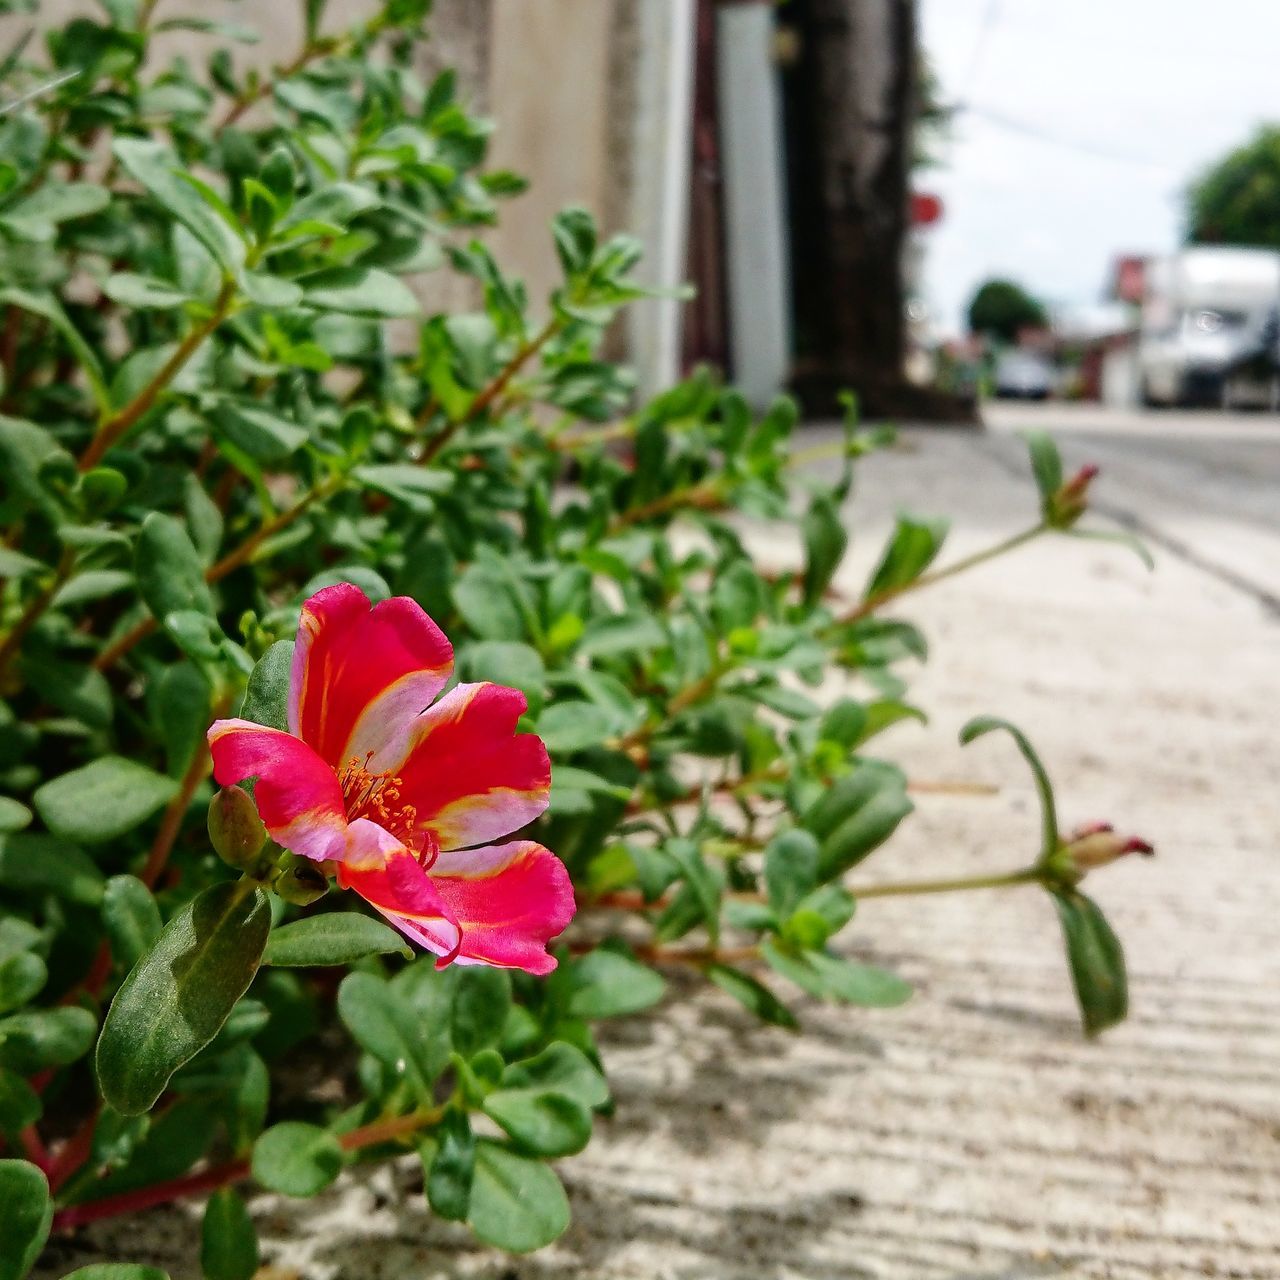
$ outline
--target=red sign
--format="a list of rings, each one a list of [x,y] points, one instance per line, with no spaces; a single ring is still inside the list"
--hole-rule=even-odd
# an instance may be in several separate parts
[[[1117,299],[1124,302],[1139,303],[1143,300],[1145,290],[1146,258],[1139,256],[1124,256],[1116,260],[1114,276],[1114,294]]]
[[[916,192],[911,195],[910,213],[911,221],[914,226],[926,226],[934,224],[940,220],[943,214],[943,205],[941,200],[936,194]]]

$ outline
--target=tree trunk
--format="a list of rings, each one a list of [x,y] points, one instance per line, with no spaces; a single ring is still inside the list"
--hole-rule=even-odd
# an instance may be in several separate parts
[[[805,0],[795,8],[802,53],[792,75],[790,88],[794,249],[794,273],[800,346],[795,384],[810,411],[830,412],[841,389],[856,390],[867,413],[932,417],[966,415],[954,399],[908,383],[904,370],[906,352],[904,254],[908,229],[909,180],[915,119],[917,0]]]

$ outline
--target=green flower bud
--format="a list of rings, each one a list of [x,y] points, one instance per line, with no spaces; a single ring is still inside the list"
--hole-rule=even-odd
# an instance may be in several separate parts
[[[329,880],[316,864],[305,859],[291,858],[272,885],[273,890],[284,900],[298,906],[309,905],[325,895],[329,889]]]
[[[267,841],[267,832],[252,798],[241,788],[233,786],[220,790],[212,800],[208,813],[208,831],[213,848],[220,858],[229,865],[242,871],[252,871],[259,865],[260,857]]]

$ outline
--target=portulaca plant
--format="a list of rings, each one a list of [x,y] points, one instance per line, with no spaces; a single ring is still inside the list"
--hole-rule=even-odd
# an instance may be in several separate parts
[[[942,521],[903,516],[857,598],[835,591],[857,458],[888,439],[849,420],[835,447],[795,445],[796,409],[783,399],[760,415],[706,371],[638,406],[626,371],[600,357],[602,335],[639,286],[639,247],[571,209],[554,222],[563,283],[536,306],[490,255],[482,235],[520,179],[484,168],[487,126],[463,107],[450,74],[423,85],[412,71],[428,0],[391,0],[355,30],[331,31],[319,0],[305,1],[305,42],[269,75],[239,72],[229,44],[254,34],[183,13],[180,0],[102,0],[98,10],[5,51],[0,73],[0,1280],[22,1280],[49,1242],[93,1222],[189,1197],[205,1203],[200,1253],[207,1280],[249,1280],[261,1259],[245,1197],[254,1187],[310,1197],[359,1160],[419,1158],[431,1209],[506,1251],[536,1250],[566,1228],[569,1206],[552,1162],[582,1150],[610,1096],[594,1025],[658,1005],[669,965],[692,968],[759,1019],[795,1030],[806,999],[892,1007],[911,995],[902,978],[857,959],[855,868],[890,841],[912,810],[903,770],[876,754],[881,730],[919,714],[906,683],[927,645],[896,608],[912,592],[1044,536],[1081,536],[1091,472],[1068,478],[1049,439],[1032,437],[1028,528],[982,554],[947,562]],[[1036,778],[1043,814],[1039,842],[998,875],[931,883],[876,883],[876,896],[1026,885],[1053,895],[1085,1031],[1098,1034],[1127,1011],[1122,948],[1079,881],[1096,866],[1149,846],[1100,826],[1064,835],[1044,768],[1021,731],[982,717],[963,736],[1008,730]],[[739,540],[738,512],[798,529],[803,564],[766,574]],[[177,27],[208,36],[206,65],[154,62],[152,37]],[[474,287],[474,312],[430,313],[431,272],[460,272]],[[344,1093],[279,1088],[323,1043]],[[811,693],[834,669],[848,673],[847,694],[823,706]],[[155,1280],[147,1261],[82,1276]]]

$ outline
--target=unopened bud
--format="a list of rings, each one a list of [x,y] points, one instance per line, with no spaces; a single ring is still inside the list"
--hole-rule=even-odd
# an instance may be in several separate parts
[[[1154,854],[1153,845],[1138,837],[1118,835],[1108,823],[1094,823],[1078,829],[1066,843],[1064,851],[1075,871],[1082,876],[1089,871],[1109,864],[1134,852],[1148,857]]]
[[[1088,491],[1091,483],[1099,473],[1100,468],[1094,463],[1084,466],[1049,498],[1048,507],[1049,520],[1055,528],[1069,528],[1084,514],[1088,504]]]
[[[267,832],[253,800],[243,789],[234,786],[220,790],[214,797],[208,810],[208,830],[213,849],[224,862],[240,870],[248,871],[256,868],[267,839]]]
[[[284,900],[298,906],[309,905],[325,895],[329,889],[329,882],[323,871],[315,864],[305,859],[294,858],[285,868],[274,882],[271,888]]]

